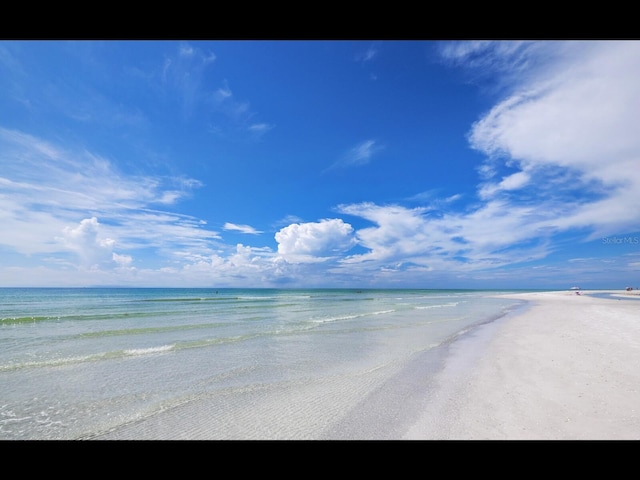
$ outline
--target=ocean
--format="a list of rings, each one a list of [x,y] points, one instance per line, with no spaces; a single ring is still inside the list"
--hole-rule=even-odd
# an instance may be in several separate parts
[[[522,301],[495,295],[506,291],[391,289],[386,290],[322,289],[59,288],[0,288],[0,440],[271,440],[398,439],[418,417],[431,388],[430,379],[441,366],[447,347],[454,339],[523,305]]]

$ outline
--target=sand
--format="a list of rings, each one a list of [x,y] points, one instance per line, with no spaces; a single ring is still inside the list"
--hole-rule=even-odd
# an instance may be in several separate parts
[[[640,298],[631,298],[639,292],[611,291],[616,297],[600,298],[589,295],[604,291],[584,291],[579,295],[572,291],[509,295],[530,301],[528,308],[479,328],[452,344],[446,365],[436,378],[436,386],[420,419],[403,435],[405,439],[469,440],[640,440]]]

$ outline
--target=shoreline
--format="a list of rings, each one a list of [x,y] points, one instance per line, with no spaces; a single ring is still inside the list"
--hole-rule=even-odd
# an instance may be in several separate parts
[[[578,296],[575,291],[561,291],[503,294],[499,295],[528,301],[527,305],[495,321],[475,329],[451,344],[444,367],[434,378],[435,387],[420,418],[402,437],[407,440],[601,440],[640,439],[640,372],[636,369],[640,362],[640,304],[638,291],[596,290],[581,290]],[[592,295],[611,295],[608,299]]]

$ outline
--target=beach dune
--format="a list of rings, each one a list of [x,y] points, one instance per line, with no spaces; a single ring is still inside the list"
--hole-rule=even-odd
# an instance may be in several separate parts
[[[567,291],[514,294],[510,296],[531,301],[525,310],[481,327],[453,344],[445,368],[437,375],[435,388],[421,417],[406,433],[405,439],[549,440],[640,439],[640,300],[620,292],[580,292]],[[618,294],[607,298],[592,296],[599,293]]]

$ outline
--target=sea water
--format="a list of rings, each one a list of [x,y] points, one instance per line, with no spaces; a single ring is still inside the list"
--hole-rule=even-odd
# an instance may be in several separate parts
[[[438,367],[447,344],[460,335],[521,305],[522,301],[500,296],[494,291],[440,290],[258,289],[63,288],[0,288],[0,440],[41,439],[370,439],[399,438],[420,414],[420,408],[429,393],[429,378]]]

